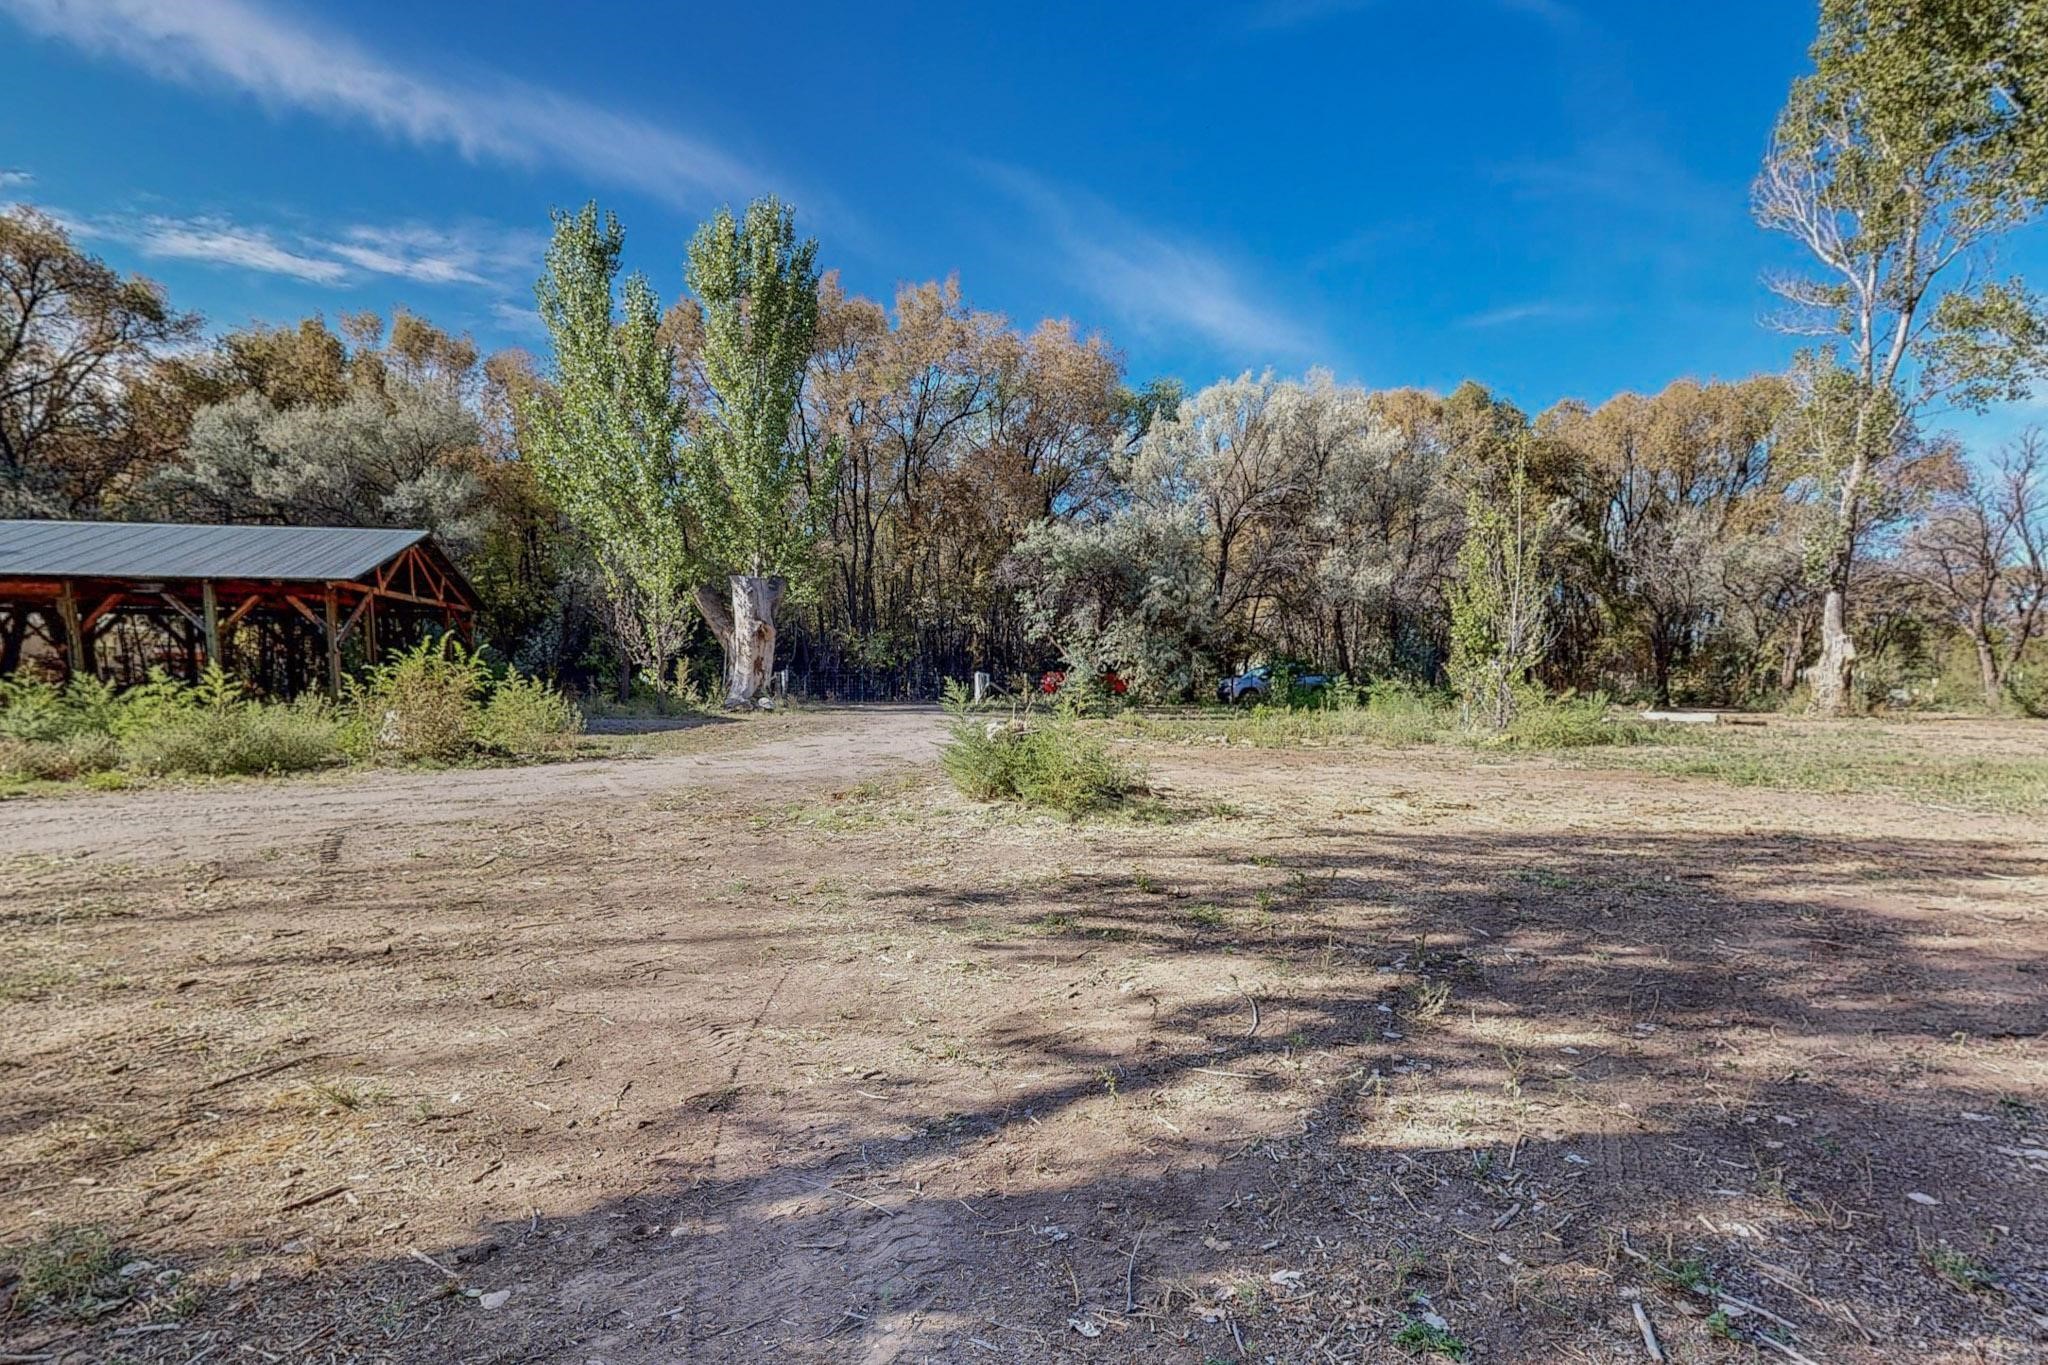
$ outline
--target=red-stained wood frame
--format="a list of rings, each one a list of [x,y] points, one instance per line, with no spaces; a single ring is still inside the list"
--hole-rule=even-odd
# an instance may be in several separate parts
[[[118,612],[140,612],[183,619],[204,642],[202,657],[232,657],[224,641],[254,611],[297,614],[314,626],[324,647],[327,690],[338,694],[341,684],[341,647],[361,629],[366,660],[377,662],[379,606],[415,617],[439,615],[441,626],[473,645],[477,599],[464,580],[430,542],[411,545],[359,578],[321,582],[300,580],[0,577],[0,611],[55,613],[60,629],[67,670],[74,674],[90,669],[94,636]]]

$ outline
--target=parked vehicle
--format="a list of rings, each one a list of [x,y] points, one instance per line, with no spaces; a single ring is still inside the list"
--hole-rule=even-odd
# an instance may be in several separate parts
[[[1065,685],[1070,673],[1069,668],[1063,664],[1045,672],[1040,678],[1039,691],[1046,696],[1055,695]],[[1100,677],[1103,686],[1113,695],[1122,696],[1127,693],[1127,682],[1113,669],[1104,669]]]
[[[1262,664],[1251,667],[1238,676],[1225,679],[1218,683],[1217,694],[1218,700],[1227,704],[1235,703],[1252,704],[1271,700],[1272,672],[1269,665]],[[1329,686],[1332,680],[1330,676],[1316,673],[1298,673],[1291,678],[1294,689],[1310,692],[1319,691]]]

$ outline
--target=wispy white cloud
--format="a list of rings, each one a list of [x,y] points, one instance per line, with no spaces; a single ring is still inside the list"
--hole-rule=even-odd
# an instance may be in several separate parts
[[[1587,305],[1549,300],[1537,300],[1501,306],[1459,319],[1457,325],[1464,328],[1483,329],[1506,327],[1524,323],[1576,321],[1587,317],[1592,310]]]
[[[149,258],[195,261],[285,276],[321,285],[340,284],[349,277],[348,268],[340,262],[296,251],[263,230],[237,226],[226,219],[211,217],[184,219],[152,216],[126,220],[96,220],[74,225],[82,235],[106,237],[132,246]]]
[[[489,315],[495,322],[509,330],[545,336],[545,329],[534,306],[530,303],[523,306],[504,299],[492,301],[488,311]]]
[[[1166,235],[1136,222],[1094,196],[1058,189],[1027,171],[983,163],[981,173],[1031,215],[1043,240],[1052,248],[1045,266],[1096,298],[1131,330],[1150,335],[1192,332],[1241,365],[1310,358],[1320,350],[1317,338],[1270,299],[1262,298],[1221,256],[1198,244]]]
[[[152,259],[182,260],[281,276],[323,286],[350,286],[376,275],[430,285],[474,287],[503,292],[538,270],[544,239],[536,232],[479,224],[442,227],[418,224],[348,226],[332,238],[281,227],[242,223],[220,215],[121,214],[79,215],[58,211],[55,215],[78,237],[119,242]]]
[[[22,168],[0,167],[0,191],[28,186],[34,182],[34,176]]]
[[[230,88],[271,104],[370,125],[390,136],[422,147],[449,147],[468,158],[517,164],[554,163],[686,208],[745,195],[762,183],[761,173],[704,140],[543,87],[501,78],[440,82],[390,62],[340,34],[297,23],[248,0],[0,0],[0,8],[39,34],[127,62],[159,77],[206,89]]]
[[[545,242],[540,232],[473,227],[451,229],[412,224],[394,227],[355,226],[347,229],[342,238],[326,247],[335,256],[365,271],[432,284],[496,285],[508,278],[538,273]]]

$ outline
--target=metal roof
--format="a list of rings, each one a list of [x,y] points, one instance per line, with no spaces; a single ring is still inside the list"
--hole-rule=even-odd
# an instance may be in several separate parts
[[[173,579],[254,579],[320,581],[356,579],[429,536],[421,529],[300,527],[0,520],[0,576]]]

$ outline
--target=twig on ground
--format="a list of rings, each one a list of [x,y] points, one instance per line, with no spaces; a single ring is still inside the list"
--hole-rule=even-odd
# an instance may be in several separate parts
[[[1653,1361],[1663,1362],[1666,1358],[1653,1326],[1640,1300],[1632,1299],[1629,1304],[1642,1337],[1646,1350]]]
[[[350,1186],[346,1184],[339,1184],[288,1202],[280,1206],[279,1212],[288,1212],[322,1203],[346,1192]]]
[[[1757,1344],[1769,1347],[1795,1362],[1795,1365],[1819,1365],[1814,1361],[1789,1345],[1763,1332],[1757,1332],[1753,1339]]]
[[[449,1280],[459,1282],[460,1276],[454,1271],[444,1266],[416,1247],[407,1249],[409,1256],[432,1268]]]
[[[800,1175],[799,1180],[818,1189],[830,1191],[888,1214],[893,1214],[894,1210],[871,1199],[839,1188],[831,1183],[813,1181]]]
[[[1796,1333],[1799,1329],[1797,1325],[1754,1303],[1717,1289],[1713,1293],[1713,1297],[1721,1303],[1761,1317],[1784,1328],[1788,1331]]]
[[[1126,1298],[1126,1314],[1134,1312],[1136,1307],[1134,1295],[1134,1276],[1136,1263],[1145,1232],[1145,1226],[1141,1225],[1135,1238],[1127,1263],[1125,1282]]]
[[[325,1058],[328,1054],[315,1053],[265,1065],[228,1076],[199,1087],[192,1093],[206,1093],[240,1081],[262,1078],[305,1063]]]

